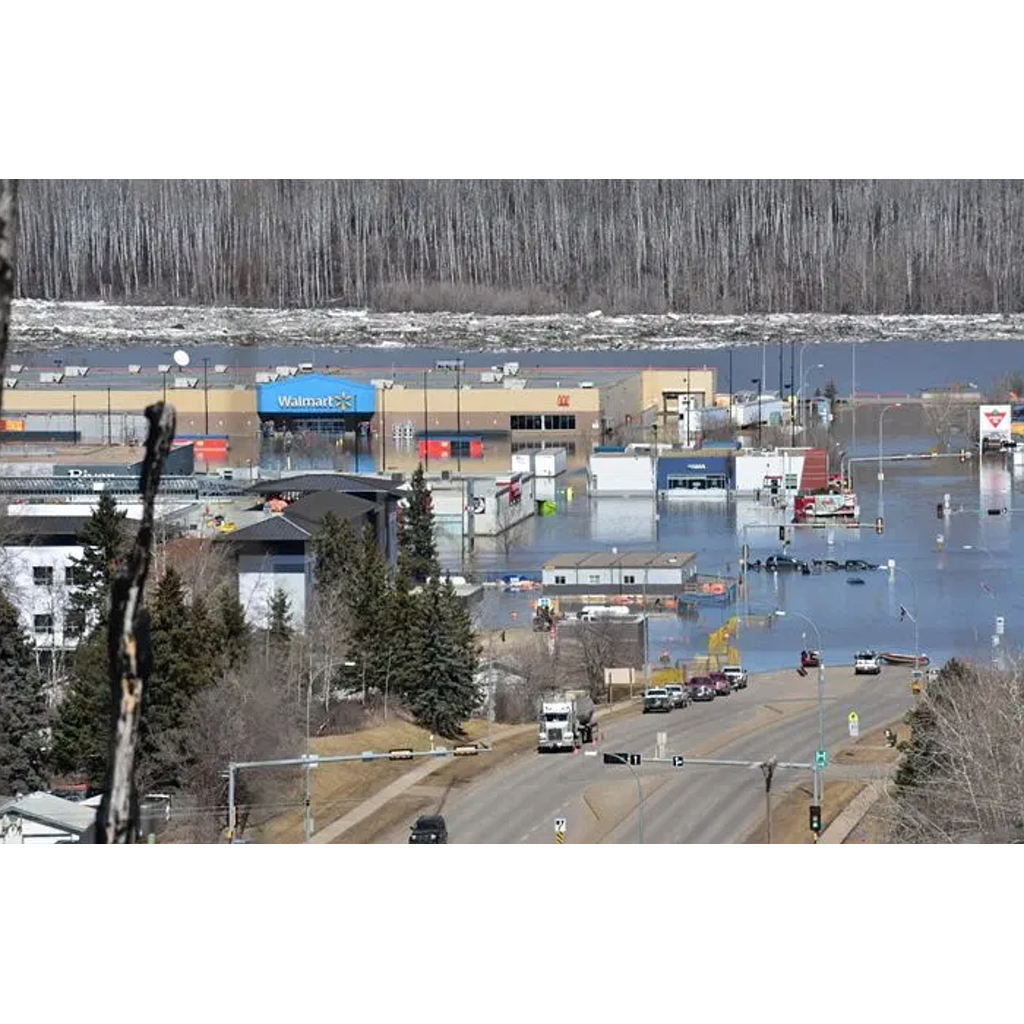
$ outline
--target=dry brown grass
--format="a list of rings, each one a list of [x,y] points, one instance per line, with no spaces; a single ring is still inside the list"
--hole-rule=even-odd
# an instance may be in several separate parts
[[[895,763],[900,755],[897,749],[886,744],[884,736],[885,728],[892,728],[896,733],[898,742],[909,740],[910,728],[901,721],[877,728],[861,737],[854,743],[836,754],[834,759],[837,764],[882,764]]]
[[[813,797],[813,788],[810,782],[798,784],[781,798],[774,798],[772,812],[774,844],[797,844],[813,842],[813,834],[809,831],[808,810]],[[866,783],[859,781],[826,782],[823,798],[823,828],[827,829],[831,824],[865,787]],[[748,844],[763,844],[767,842],[767,824],[763,820],[744,841]]]
[[[312,772],[312,808],[315,825],[318,829],[337,819],[423,762],[403,761],[344,762],[324,764]],[[430,735],[428,731],[405,720],[395,719],[388,723],[344,735],[316,738],[312,743],[313,751],[322,756],[358,754],[366,750],[382,752],[394,749],[430,750]],[[271,843],[303,842],[303,809],[299,807],[278,815],[254,831],[258,842]],[[470,742],[480,741],[488,735],[487,722],[473,720],[465,726]],[[518,727],[491,724],[491,738],[496,743]],[[435,745],[454,746],[453,742],[435,737]]]

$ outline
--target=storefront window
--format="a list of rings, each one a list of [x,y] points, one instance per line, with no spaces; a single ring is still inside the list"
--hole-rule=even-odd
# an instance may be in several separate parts
[[[721,474],[714,474],[706,476],[667,476],[667,489],[696,491],[711,490],[726,490],[726,476]]]

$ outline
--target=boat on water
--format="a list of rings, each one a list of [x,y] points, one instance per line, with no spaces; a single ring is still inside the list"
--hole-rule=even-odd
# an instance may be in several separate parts
[[[921,655],[915,659],[915,655],[911,654],[903,654],[891,652],[882,652],[881,657],[887,664],[896,665],[908,665],[919,668],[925,667],[931,662],[927,655]]]

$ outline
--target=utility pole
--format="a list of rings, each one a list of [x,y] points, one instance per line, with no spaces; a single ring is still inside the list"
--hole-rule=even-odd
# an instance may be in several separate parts
[[[73,391],[72,396],[72,421],[73,443],[77,445],[78,443],[77,420],[77,395]]]
[[[761,402],[762,390],[762,378],[752,378],[750,382],[756,384],[758,388],[757,404],[758,412],[758,450],[760,453],[762,442],[762,406]]]
[[[460,381],[461,372],[460,363],[457,361],[455,370],[456,374],[456,447],[457,471],[461,474],[461,379]]]
[[[779,350],[779,396],[782,397],[784,393],[784,341],[780,337]]]
[[[733,347],[730,347],[729,352],[729,425],[731,430],[733,423]]]
[[[790,348],[790,406],[791,428],[791,446],[795,448],[795,417],[796,409],[795,372],[795,339],[791,339]]]
[[[429,469],[429,432],[428,409],[427,384],[429,370],[425,369],[423,372],[423,400],[424,422],[424,470],[426,473]]]
[[[108,441],[108,447],[112,446],[112,421],[111,398],[111,388],[108,386],[106,390],[107,394],[107,401]]]
[[[773,758],[768,761],[761,764],[761,769],[763,773],[765,781],[766,811],[767,837],[767,842],[770,846],[773,842],[772,827],[772,814],[771,791],[773,777],[776,766],[776,760]]]
[[[209,437],[210,430],[209,423],[209,400],[208,377],[208,368],[209,358],[204,356],[203,361],[204,404],[205,424],[204,436]]]

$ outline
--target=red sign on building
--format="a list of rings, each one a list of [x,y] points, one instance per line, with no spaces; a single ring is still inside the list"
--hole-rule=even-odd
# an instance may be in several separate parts
[[[570,403],[570,396],[567,394],[560,394],[557,398],[557,405],[561,407],[568,407]]]

